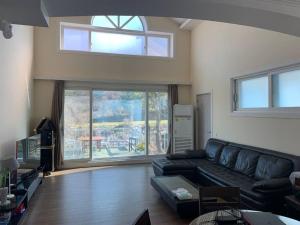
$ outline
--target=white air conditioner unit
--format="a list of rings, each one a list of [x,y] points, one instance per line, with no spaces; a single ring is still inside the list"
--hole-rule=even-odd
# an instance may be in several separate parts
[[[173,143],[174,153],[182,153],[186,150],[190,150],[194,149],[194,119],[193,106],[191,105],[178,105],[178,104],[173,106]]]

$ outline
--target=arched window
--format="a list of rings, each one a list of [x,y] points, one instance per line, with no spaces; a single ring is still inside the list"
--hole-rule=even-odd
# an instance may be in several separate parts
[[[91,25],[86,25],[65,23],[61,23],[61,50],[82,51],[114,54],[133,55],[144,56],[173,57],[173,34],[160,32],[150,31],[147,30],[147,24],[144,17],[136,16],[120,16],[103,15],[91,17]]]
[[[139,16],[94,16],[91,21],[91,25],[99,27],[106,28],[121,30],[138,31],[145,31],[146,24],[145,23]]]

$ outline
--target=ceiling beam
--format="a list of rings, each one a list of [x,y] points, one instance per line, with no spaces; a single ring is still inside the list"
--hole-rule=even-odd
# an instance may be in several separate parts
[[[300,37],[300,5],[295,5],[283,4],[284,0],[276,1],[272,0],[266,1],[250,0],[245,3],[241,4],[242,0],[191,0],[187,1],[179,0],[125,0],[31,0],[0,0],[0,17],[13,23],[40,26],[47,26],[48,22],[48,14],[50,17],[73,16],[112,15],[134,15],[149,16],[170,17],[185,18],[201,20],[207,20],[244,25],[267,29],[293,35]],[[296,2],[296,0],[289,0],[289,2]]]
[[[16,24],[28,25],[37,26],[48,26],[49,19],[47,10],[44,4],[44,1],[38,0],[0,0],[0,18],[4,19],[11,23]]]
[[[184,29],[192,20],[193,19],[186,19],[182,24],[181,22],[180,29]]]
[[[150,16],[169,17],[186,18],[202,20],[207,20],[230,23],[250,26],[267,29],[293,35],[300,36],[300,14],[297,16],[293,16],[286,13],[280,13],[273,10],[268,10],[264,8],[258,8],[235,4],[222,3],[220,0],[191,0],[187,1],[179,0],[150,0],[92,0],[43,0],[50,16],[80,16],[103,15],[111,14],[112,15],[133,15]],[[230,2],[229,0],[225,2]]]

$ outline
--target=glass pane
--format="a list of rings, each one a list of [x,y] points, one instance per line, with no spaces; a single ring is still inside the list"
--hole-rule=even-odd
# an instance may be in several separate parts
[[[238,86],[239,92],[239,103],[238,101],[239,108],[264,108],[268,107],[268,78],[269,77],[266,76],[262,77],[250,79],[240,80],[238,82],[239,88]]]
[[[132,16],[120,16],[120,27],[122,27],[128,20],[132,18]]]
[[[166,154],[169,142],[168,137],[169,136],[168,131],[168,94],[165,92],[149,92],[148,100],[149,102],[149,110],[148,114],[149,120],[149,155]]]
[[[95,26],[97,26],[107,28],[115,28],[115,27],[109,20],[106,16],[95,16],[92,21],[92,25]]]
[[[111,21],[113,22],[116,27],[118,27],[118,16],[108,16]]]
[[[169,39],[164,37],[148,37],[148,55],[151,56],[155,56],[168,57],[169,55]]]
[[[28,154],[27,158],[33,160],[40,160],[40,144],[41,136],[39,135],[36,135],[29,137],[27,141],[28,146],[27,148]]]
[[[64,28],[64,34],[63,39],[64,37],[63,44],[63,49],[66,50],[72,50],[89,51],[89,31],[72,28]]]
[[[127,24],[125,24],[127,25],[123,27],[123,29],[130,30],[140,31],[144,31],[144,28],[142,23],[139,17],[137,16],[136,16]]]
[[[118,54],[139,55],[144,55],[144,47],[145,37],[141,36],[122,34],[105,33],[101,32],[91,32],[92,51],[96,52],[111,53]]]
[[[123,91],[93,91],[93,109],[92,113],[93,117],[93,159],[98,158],[124,157],[133,156],[145,155],[145,92]]]
[[[25,155],[27,151],[27,139],[23,139],[16,142],[16,147],[17,157],[18,161],[22,162],[22,161],[26,160],[26,155]]]
[[[89,158],[90,146],[90,92],[87,90],[65,90],[64,115],[64,160],[77,159],[84,159]]]
[[[295,70],[297,71],[292,71],[283,73],[273,76],[273,83],[274,95],[273,93],[274,99],[274,106],[279,107],[300,107],[300,70]]]

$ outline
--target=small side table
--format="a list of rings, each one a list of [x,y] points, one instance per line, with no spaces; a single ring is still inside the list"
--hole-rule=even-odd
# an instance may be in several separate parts
[[[288,216],[299,220],[300,218],[299,214],[300,212],[300,199],[296,198],[294,195],[290,195],[285,197],[285,204]]]

